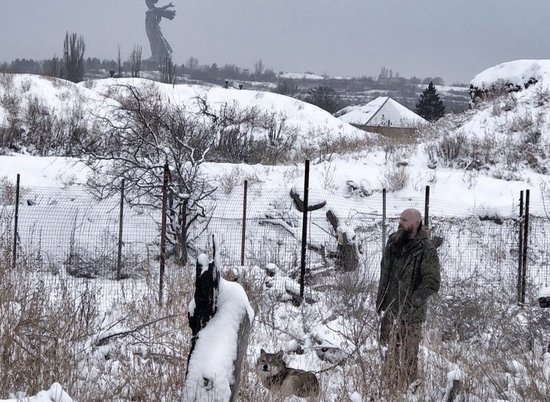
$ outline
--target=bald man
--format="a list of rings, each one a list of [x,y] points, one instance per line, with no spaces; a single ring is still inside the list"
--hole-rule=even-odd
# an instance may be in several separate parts
[[[407,209],[401,213],[397,232],[389,236],[381,262],[381,271],[376,304],[378,314],[382,314],[380,333],[380,344],[387,348],[384,363],[383,375],[389,386],[401,389],[405,388],[417,379],[418,352],[422,334],[422,324],[426,319],[427,303],[430,296],[438,292],[440,285],[440,264],[436,249],[429,239],[428,232],[422,226],[422,217],[417,209]]]

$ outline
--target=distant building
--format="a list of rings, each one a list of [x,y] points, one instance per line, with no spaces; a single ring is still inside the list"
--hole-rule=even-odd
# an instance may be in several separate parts
[[[364,105],[350,106],[335,113],[336,117],[354,126],[366,131],[379,133],[391,137],[395,138],[414,135],[417,129],[422,125],[428,123],[425,119],[389,97],[379,97]]]

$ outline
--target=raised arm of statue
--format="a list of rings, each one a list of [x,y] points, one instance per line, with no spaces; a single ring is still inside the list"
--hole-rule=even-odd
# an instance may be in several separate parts
[[[161,7],[159,7],[157,8],[159,15],[160,15],[165,18],[172,20],[175,16],[176,13],[175,10],[169,10],[169,8],[173,8],[174,7],[173,3],[170,3],[166,5]]]

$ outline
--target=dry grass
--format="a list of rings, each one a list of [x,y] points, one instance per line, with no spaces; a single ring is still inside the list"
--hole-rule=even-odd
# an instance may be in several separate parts
[[[77,400],[95,401],[116,400],[126,401],[179,400],[184,379],[190,332],[187,325],[187,305],[192,297],[193,269],[171,267],[168,272],[163,307],[157,304],[157,278],[149,275],[137,291],[128,284],[126,290],[116,296],[117,305],[104,309],[105,295],[98,296],[91,282],[77,293],[67,281],[57,280],[55,289],[45,281],[28,281],[32,276],[10,272],[3,263],[0,267],[0,310],[2,314],[0,340],[0,398],[21,391],[31,395],[57,381]],[[391,389],[380,375],[382,362],[377,344],[378,318],[372,305],[377,281],[354,273],[331,272],[312,276],[309,280],[315,302],[296,306],[275,287],[267,288],[264,282],[269,278],[261,268],[249,267],[241,271],[238,279],[246,290],[256,314],[242,376],[241,400],[256,401],[277,400],[259,382],[254,366],[260,347],[272,351],[284,348],[289,365],[296,367],[308,360],[320,380],[322,388],[322,401],[348,400],[353,391],[377,401],[404,401],[407,397]],[[422,382],[415,394],[418,401],[444,401],[447,372],[459,369],[465,374],[461,400],[480,401],[494,399],[548,401],[550,390],[542,375],[541,364],[542,345],[550,325],[550,318],[534,306],[520,308],[511,303],[513,296],[500,288],[475,293],[467,284],[459,289],[446,287],[444,293],[433,300],[420,355],[420,371]],[[316,351],[325,339],[337,340],[348,357],[333,361],[317,359]]]

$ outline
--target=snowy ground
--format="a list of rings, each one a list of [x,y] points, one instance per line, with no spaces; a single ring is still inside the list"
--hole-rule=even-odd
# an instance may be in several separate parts
[[[425,381],[418,394],[405,397],[409,400],[441,401],[455,377],[467,378],[464,396],[468,400],[550,400],[550,356],[544,353],[550,331],[548,314],[536,306],[536,295],[545,295],[550,281],[547,210],[547,175],[525,164],[513,167],[513,180],[504,180],[499,172],[510,167],[499,164],[480,171],[446,166],[432,166],[426,151],[427,142],[402,147],[359,150],[347,155],[312,161],[310,203],[328,201],[324,210],[312,213],[310,243],[335,247],[323,213],[332,208],[364,245],[360,271],[342,275],[310,256],[311,282],[307,289],[308,302],[297,308],[290,297],[298,285],[291,275],[296,267],[301,216],[293,208],[288,192],[303,187],[303,166],[272,166],[225,164],[205,164],[206,173],[221,184],[216,199],[217,232],[227,270],[240,278],[256,314],[243,379],[243,400],[258,401],[268,398],[255,373],[254,364],[261,347],[269,351],[283,350],[289,365],[317,372],[321,381],[324,401],[349,400],[355,402],[378,394],[376,383],[380,362],[376,336],[377,319],[372,310],[372,293],[376,282],[381,244],[379,223],[382,213],[382,188],[388,188],[397,177],[406,178],[401,187],[387,193],[388,217],[394,218],[407,206],[424,211],[425,185],[430,185],[430,213],[433,230],[447,239],[440,249],[445,277],[457,281],[445,284],[440,297],[434,301],[422,350],[422,371]],[[176,400],[181,393],[189,334],[185,314],[191,296],[192,268],[168,267],[165,309],[159,310],[155,303],[157,274],[118,283],[108,279],[76,280],[61,273],[30,273],[25,286],[35,285],[51,303],[68,302],[55,290],[65,287],[82,289],[81,295],[93,294],[96,299],[92,333],[74,343],[64,344],[77,364],[70,376],[49,379],[41,388],[0,389],[0,395],[17,399],[16,390],[37,396],[29,401],[71,401],[58,384],[37,395],[37,391],[57,381],[78,401],[100,392],[124,400]],[[0,156],[0,170],[10,184],[20,173],[22,186],[21,233],[22,250],[30,250],[41,239],[39,248],[54,262],[58,248],[63,256],[77,215],[83,220],[76,226],[89,233],[94,224],[117,226],[117,200],[96,204],[81,190],[88,171],[75,159],[34,157],[23,154]],[[247,107],[259,103],[273,111],[285,110],[304,135],[312,124],[339,135],[359,135],[330,116],[279,95],[224,89],[162,86],[167,95],[178,101],[190,99],[202,90],[216,103],[229,96]],[[530,257],[529,309],[521,310],[513,305],[517,247],[509,218],[517,217],[519,192],[529,189],[531,198],[530,213],[540,218]],[[502,127],[517,114],[523,115],[540,96],[540,88],[516,94],[514,108],[496,116],[494,107],[470,113],[470,119],[452,132],[478,138],[491,134],[504,143],[510,134]],[[154,216],[138,211],[128,213],[127,241],[156,247]],[[250,180],[248,217],[252,220],[245,268],[239,266],[240,227],[237,222],[242,212],[242,181]],[[0,296],[3,336],[31,324],[21,318],[32,312]],[[109,80],[77,86],[79,92],[103,105]],[[100,231],[82,241],[83,248],[103,247]],[[546,146],[550,130],[547,119],[537,122],[543,134],[542,145]],[[258,221],[273,218],[288,225],[266,229]],[[48,97],[64,85],[38,87]],[[33,78],[26,75],[20,84],[35,89]],[[504,218],[504,226],[478,219]],[[35,342],[23,333],[16,333],[13,339]],[[490,72],[482,76],[484,84],[497,76]],[[52,335],[56,326],[44,325],[43,332]],[[130,337],[112,336],[138,328]],[[44,235],[54,226],[60,232],[50,237]],[[207,240],[196,248],[209,252]],[[52,105],[67,98],[57,96],[49,101]],[[235,218],[228,226],[222,218]],[[153,256],[145,261],[156,267]],[[9,216],[11,205],[2,209]],[[26,300],[23,291],[16,300]],[[148,325],[160,318],[160,324]]]

